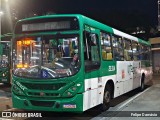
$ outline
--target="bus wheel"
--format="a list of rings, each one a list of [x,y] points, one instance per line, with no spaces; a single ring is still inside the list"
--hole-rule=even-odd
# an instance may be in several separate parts
[[[111,86],[110,88],[109,84],[107,84],[104,91],[103,102],[102,107],[102,111],[108,110],[110,106],[111,96]]]
[[[142,76],[141,82],[140,91],[143,91],[145,86],[144,82],[145,80],[145,76]]]

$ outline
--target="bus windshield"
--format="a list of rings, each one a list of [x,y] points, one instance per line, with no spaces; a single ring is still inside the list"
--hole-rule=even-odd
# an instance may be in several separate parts
[[[13,66],[13,72],[15,75],[27,78],[57,78],[70,76],[76,74],[79,70],[80,66],[79,51],[79,39],[78,35],[72,35],[74,34],[67,35],[62,34],[64,35],[59,34],[61,35],[54,35],[34,36],[29,36],[19,37],[15,39],[16,41],[13,50],[13,59],[14,57]]]
[[[8,67],[9,60],[10,50],[10,46],[9,42],[1,41],[0,44],[0,68]]]

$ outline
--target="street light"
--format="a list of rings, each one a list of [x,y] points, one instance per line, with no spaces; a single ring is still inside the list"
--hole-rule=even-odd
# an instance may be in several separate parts
[[[10,3],[14,1],[10,0],[11,1],[7,0],[4,0],[3,4],[5,11],[5,19],[6,19],[5,23],[7,20],[8,24],[8,30],[9,28],[12,32],[13,27],[12,20],[12,16],[10,8],[10,6],[11,8]],[[5,3],[4,4],[4,2],[5,2]]]
[[[19,18],[17,17],[15,12],[13,9],[11,12],[10,8],[11,10],[11,3],[13,3],[13,0],[8,1],[10,0],[0,0],[0,37],[1,35],[2,30],[1,32],[2,28],[2,15],[5,14],[3,18],[4,19],[6,20],[3,22],[7,23],[5,22],[9,23],[7,25],[7,29],[10,29],[11,32],[13,29],[13,25],[12,16],[14,18],[14,22]],[[14,14],[11,14],[12,11]],[[1,37],[0,40],[1,42]]]
[[[3,11],[0,11],[0,16],[1,16],[5,13]]]

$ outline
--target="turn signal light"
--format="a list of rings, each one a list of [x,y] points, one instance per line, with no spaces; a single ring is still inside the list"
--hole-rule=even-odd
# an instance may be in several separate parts
[[[24,64],[24,68],[27,68],[28,66],[28,64]]]

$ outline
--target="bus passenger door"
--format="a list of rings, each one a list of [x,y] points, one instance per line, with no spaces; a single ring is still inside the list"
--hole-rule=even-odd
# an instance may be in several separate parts
[[[123,79],[124,81],[124,93],[125,93],[132,90],[133,88],[133,55],[131,43],[131,40],[124,38],[124,60],[126,61],[123,61],[123,64],[121,64],[122,69],[124,66],[124,76],[121,78],[125,78]]]
[[[133,64],[133,89],[134,89],[140,86],[140,81],[141,83],[140,79],[141,81],[141,62],[138,60],[140,59],[139,56],[139,46],[137,42],[133,41],[132,40],[132,44],[133,56],[133,61],[134,59]]]
[[[133,89],[134,89],[140,86],[140,81],[141,83],[140,79],[141,81],[141,69],[140,71],[141,67],[140,69],[141,64],[140,66],[140,61],[134,61],[133,64]]]
[[[100,56],[99,43],[99,39],[98,32],[100,31],[93,28],[86,26],[85,25],[85,29],[83,33],[84,55],[84,60],[85,78],[85,89],[83,101],[84,102],[83,106],[84,110],[86,110],[95,106],[101,103],[103,99],[101,98],[103,93],[101,92],[100,92],[102,88],[102,81],[100,77],[100,70],[99,72],[100,66]]]

